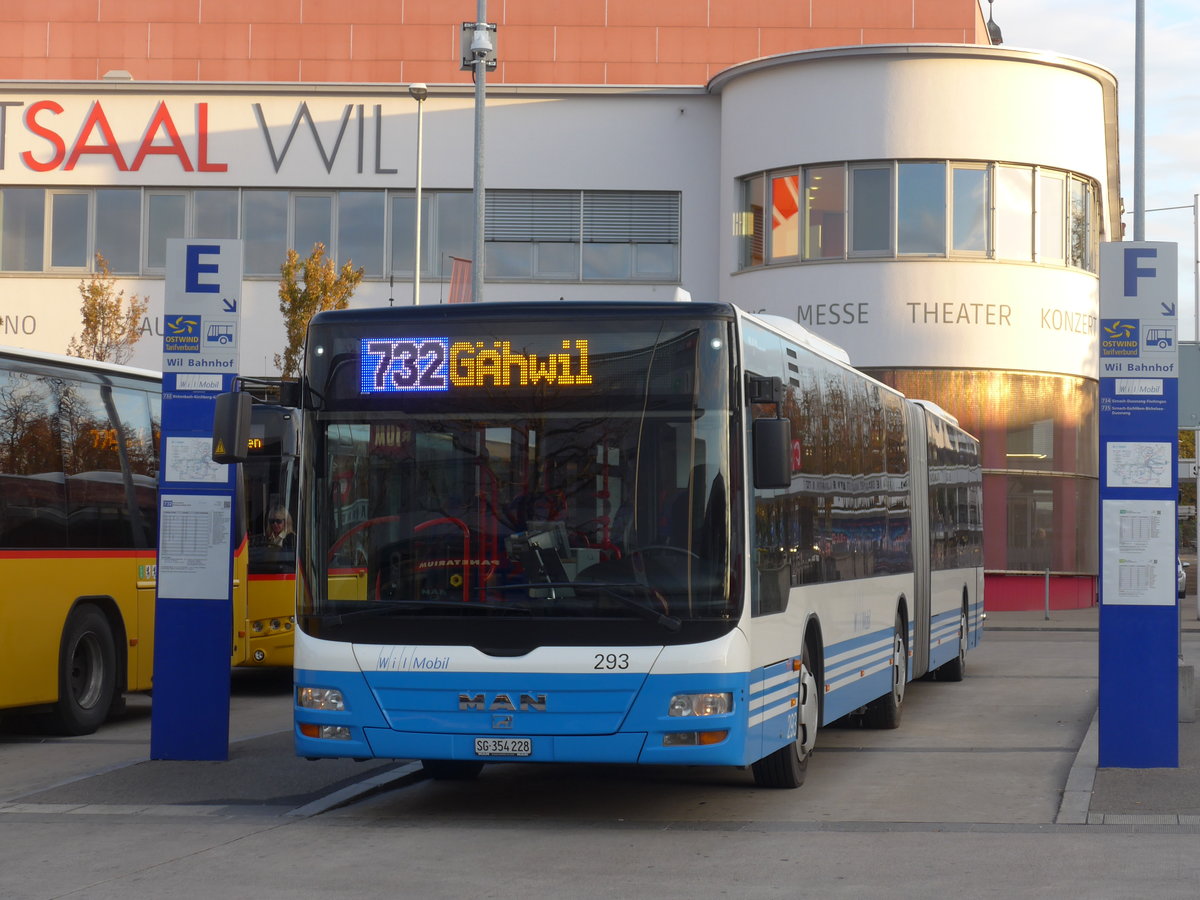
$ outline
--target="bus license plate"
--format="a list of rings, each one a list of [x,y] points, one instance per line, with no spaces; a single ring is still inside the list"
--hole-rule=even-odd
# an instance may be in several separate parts
[[[474,739],[474,751],[477,756],[500,757],[529,757],[532,753],[532,740],[527,738],[481,738]]]

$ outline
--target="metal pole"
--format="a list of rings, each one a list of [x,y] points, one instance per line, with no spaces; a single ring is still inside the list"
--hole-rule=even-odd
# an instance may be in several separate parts
[[[420,305],[420,288],[422,253],[421,237],[422,233],[422,185],[423,175],[422,171],[423,155],[423,103],[427,93],[424,85],[414,85],[410,90],[417,102],[416,149],[415,200],[413,298],[413,306]]]
[[[484,183],[484,114],[486,95],[486,76],[487,64],[485,52],[476,52],[474,67],[475,93],[474,126],[474,169],[473,188],[474,210],[474,232],[472,248],[472,301],[477,302],[483,301],[484,263],[484,228],[485,206]],[[486,0],[477,0],[477,13],[475,25],[475,39],[487,34],[486,17]]]
[[[1134,154],[1134,241],[1145,241],[1145,59],[1145,0],[1136,0],[1135,27],[1135,131]]]
[[[1050,571],[1048,566],[1044,571],[1044,620],[1050,621]]]

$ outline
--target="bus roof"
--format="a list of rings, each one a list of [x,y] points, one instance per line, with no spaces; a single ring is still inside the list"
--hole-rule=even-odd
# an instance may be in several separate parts
[[[100,374],[119,375],[161,381],[161,372],[122,365],[113,363],[0,345],[0,359],[11,359],[55,367],[88,371]]]

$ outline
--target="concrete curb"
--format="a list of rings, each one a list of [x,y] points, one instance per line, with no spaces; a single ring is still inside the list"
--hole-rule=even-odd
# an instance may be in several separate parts
[[[1098,708],[1077,753],[1064,788],[1055,824],[1088,824],[1090,807],[1098,763]]]
[[[403,766],[363,780],[284,813],[288,817],[306,818],[318,815],[363,799],[375,793],[394,787],[401,786],[424,779],[426,775],[421,762],[413,762]]]

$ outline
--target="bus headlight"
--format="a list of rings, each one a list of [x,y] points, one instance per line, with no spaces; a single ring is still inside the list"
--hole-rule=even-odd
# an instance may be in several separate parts
[[[341,711],[345,710],[344,696],[340,690],[314,687],[297,687],[297,705],[303,708],[330,711]]]
[[[669,704],[668,715],[672,717],[699,716],[709,716],[729,713],[732,709],[732,693],[711,693],[677,694],[672,697]]]

